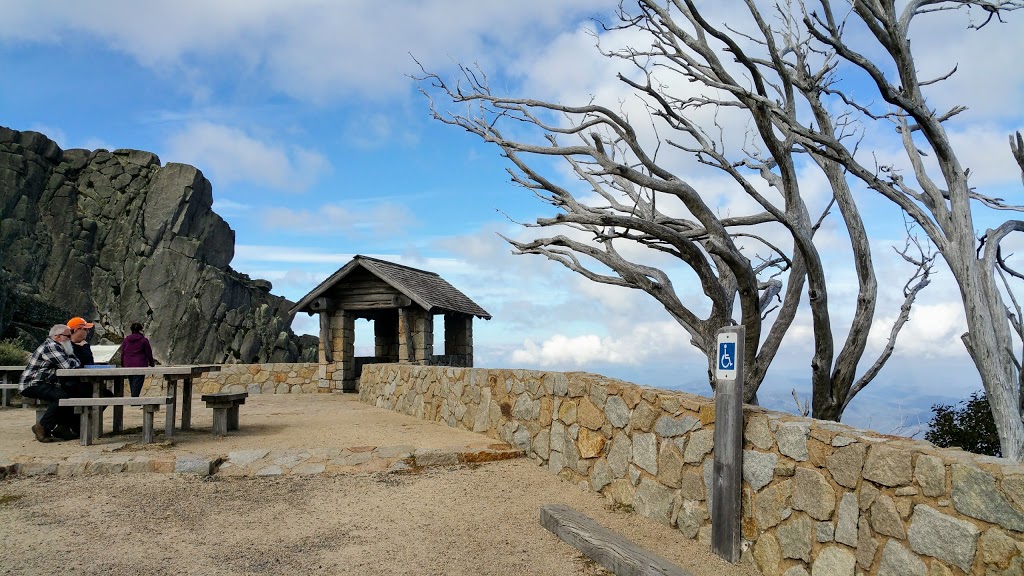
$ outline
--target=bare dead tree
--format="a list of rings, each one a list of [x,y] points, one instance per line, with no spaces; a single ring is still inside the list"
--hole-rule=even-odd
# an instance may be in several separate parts
[[[619,78],[643,104],[641,119],[626,100],[613,109],[595,102],[574,106],[495,93],[482,70],[463,66],[456,81],[425,71],[418,78],[436,119],[463,129],[499,147],[512,164],[511,179],[559,211],[526,226],[562,232],[526,242],[505,238],[519,254],[540,254],[593,281],[643,291],[658,300],[707,356],[711,374],[716,331],[737,320],[746,326],[744,399],[751,402],[806,296],[813,327],[812,414],[818,418],[838,420],[854,396],[876,376],[890,356],[918,293],[928,284],[935,256],[916,239],[900,253],[915,269],[903,290],[904,303],[882,353],[858,377],[878,299],[878,281],[859,199],[869,190],[896,204],[950,268],[963,293],[969,333],[963,338],[984,382],[999,426],[1004,455],[1024,457],[1024,432],[1007,310],[995,276],[999,241],[1024,226],[1015,219],[985,233],[981,258],[976,255],[971,201],[998,210],[1022,210],[973,190],[943,128],[963,107],[940,113],[927,106],[923,88],[949,78],[919,79],[908,37],[911,21],[932,12],[958,9],[982,11],[985,21],[971,26],[979,29],[1024,5],[1020,0],[911,0],[898,13],[893,0],[860,0],[834,7],[832,2],[779,2],[765,10],[753,0],[744,0],[746,26],[711,23],[692,0],[641,1],[620,5],[616,29],[639,31],[650,41],[601,52],[630,66]],[[815,235],[832,211],[847,234],[858,290],[846,337],[838,342],[822,254]],[[672,156],[682,153],[728,176],[734,194],[752,207],[747,213],[722,215],[712,194],[673,169]],[[624,257],[623,248],[637,245],[674,258],[695,274],[706,302],[682,302],[665,270]],[[898,163],[882,163],[860,149],[866,124],[889,125],[907,155]],[[832,198],[823,212],[812,218],[800,172],[813,168],[829,182]],[[587,189],[583,194],[545,175],[543,157],[564,159]],[[725,141],[726,126],[719,117],[744,117],[748,130],[741,150]],[[869,59],[847,31],[854,20],[885,53]],[[840,73],[854,71],[870,79],[874,90],[845,91]],[[929,153],[937,159],[938,173],[933,175],[922,158]],[[1024,171],[1020,135],[1012,148]]]

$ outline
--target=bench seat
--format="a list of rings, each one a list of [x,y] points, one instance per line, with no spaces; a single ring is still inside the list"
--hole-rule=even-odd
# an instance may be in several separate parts
[[[109,397],[87,398],[68,398],[60,400],[60,405],[74,407],[76,413],[80,415],[80,437],[82,445],[90,445],[92,441],[92,418],[96,417],[97,411],[93,408],[109,406],[140,406],[143,410],[143,443],[152,443],[154,439],[153,425],[154,421],[154,413],[159,410],[160,406],[171,404],[172,398],[164,396],[157,397]]]
[[[205,394],[201,396],[207,407],[213,409],[213,436],[226,436],[229,430],[237,430],[239,425],[239,406],[244,403],[249,393],[245,392],[236,392],[232,393],[223,393]]]
[[[18,391],[20,385],[17,383],[0,383],[0,394],[3,394],[0,398],[0,407],[5,407],[10,406],[10,395],[11,391]]]

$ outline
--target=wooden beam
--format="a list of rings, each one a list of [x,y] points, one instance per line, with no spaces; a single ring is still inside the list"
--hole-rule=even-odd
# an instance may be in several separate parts
[[[364,310],[408,307],[412,303],[410,299],[404,296],[398,295],[380,295],[375,297],[363,296],[356,298],[342,298],[337,301],[338,308],[348,310]]]
[[[318,297],[309,303],[309,309],[315,312],[326,312],[332,310],[334,305],[333,301],[329,298],[325,297]]]
[[[586,556],[617,576],[691,576],[693,575],[663,558],[640,547],[621,536],[601,526],[585,515],[563,505],[552,504],[541,507],[540,514],[540,524],[565,542],[578,549]]]
[[[332,334],[330,326],[330,318],[328,312],[321,312],[319,315],[320,327],[320,341],[323,347],[325,362],[329,363],[333,362],[332,344],[331,339]]]

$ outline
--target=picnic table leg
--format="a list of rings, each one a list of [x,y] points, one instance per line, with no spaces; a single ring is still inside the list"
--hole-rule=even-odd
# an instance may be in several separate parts
[[[116,434],[121,432],[123,429],[123,406],[114,406],[113,413],[112,433]],[[123,377],[115,377],[114,380],[113,393],[115,397],[122,397],[124,394],[124,381]]]
[[[213,422],[212,431],[214,436],[226,436],[228,427],[228,417],[229,407],[227,406],[218,404],[213,406]]]
[[[144,412],[143,415],[143,443],[148,444],[154,442],[154,419],[155,413],[158,409],[158,406],[152,406],[148,405],[143,407]]]
[[[186,430],[190,429],[192,389],[192,384],[193,382],[191,377],[186,377],[183,381],[182,393],[181,420],[181,429]]]
[[[91,445],[92,441],[92,434],[93,428],[91,420],[92,420],[93,411],[91,407],[81,406],[76,408],[76,412],[80,413],[80,444],[86,446]]]
[[[169,439],[173,437],[174,426],[176,414],[176,405],[177,397],[176,382],[168,376],[165,376],[165,381],[168,391],[168,397],[172,400],[167,404],[165,424],[165,438]]]
[[[238,430],[239,414],[239,404],[233,401],[231,406],[227,412],[227,430]]]
[[[98,438],[102,437],[102,428],[103,424],[102,411],[102,407],[96,406],[92,408],[93,412],[92,419],[92,434],[93,438]],[[92,397],[97,398],[101,396],[100,390],[103,386],[103,380],[94,380],[92,382],[93,392]]]

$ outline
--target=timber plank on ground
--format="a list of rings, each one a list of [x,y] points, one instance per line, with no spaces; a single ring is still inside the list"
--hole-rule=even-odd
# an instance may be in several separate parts
[[[567,506],[554,504],[541,507],[540,514],[540,522],[542,526],[617,576],[692,576],[692,574],[661,557],[640,547],[616,533],[603,527],[587,516]]]

